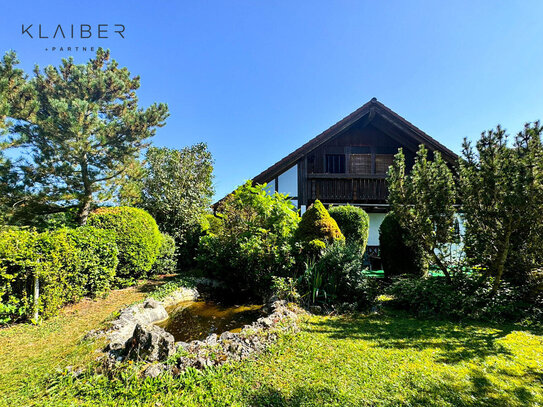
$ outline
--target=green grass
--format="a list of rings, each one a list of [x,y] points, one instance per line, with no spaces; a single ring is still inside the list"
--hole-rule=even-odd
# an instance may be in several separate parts
[[[418,320],[402,315],[380,316],[330,317],[312,317],[304,320],[300,334],[283,336],[267,353],[255,359],[201,372],[191,370],[178,378],[166,377],[142,380],[138,378],[139,365],[130,365],[111,378],[90,372],[79,379],[58,375],[49,384],[48,393],[40,393],[35,404],[57,406],[67,405],[188,406],[210,405],[223,406],[324,406],[543,406],[543,337],[516,327],[478,324],[457,324],[448,322]]]
[[[0,405],[7,405],[16,406],[28,404],[30,399],[43,390],[47,377],[56,371],[70,365],[83,365],[93,360],[96,356],[95,351],[101,344],[82,340],[84,336],[89,330],[101,327],[104,321],[111,317],[113,312],[117,311],[129,304],[144,298],[146,294],[132,287],[127,289],[113,291],[107,298],[94,300],[84,300],[76,304],[64,308],[59,315],[36,326],[29,324],[20,324],[7,328],[0,329]]]

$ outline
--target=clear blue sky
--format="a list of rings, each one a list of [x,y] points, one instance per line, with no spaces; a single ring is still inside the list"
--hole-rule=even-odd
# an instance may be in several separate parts
[[[59,64],[60,58],[72,54],[79,62],[87,59],[93,54],[44,51],[49,46],[100,46],[111,49],[114,59],[143,78],[139,96],[143,106],[156,101],[168,103],[171,115],[166,126],[158,130],[154,144],[178,148],[201,141],[207,142],[215,158],[216,196],[220,197],[278,160],[375,96],[386,105],[458,153],[463,137],[474,138],[482,131],[500,123],[513,133],[519,130],[524,122],[543,118],[543,1],[506,2],[484,1],[221,1],[126,1],[116,0],[87,2],[51,0],[42,1],[4,2],[0,19],[0,50],[16,49],[25,70],[35,65]],[[95,32],[97,24],[125,24],[125,39],[85,39],[34,40],[20,35],[23,24],[43,24],[45,34],[59,24],[91,24]]]

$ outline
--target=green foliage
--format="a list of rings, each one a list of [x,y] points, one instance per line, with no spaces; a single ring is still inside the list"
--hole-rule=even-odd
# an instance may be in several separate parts
[[[379,231],[380,253],[384,272],[386,277],[390,277],[404,274],[417,275],[422,276],[425,269],[424,260],[421,247],[414,247],[406,245],[406,232],[401,226],[393,212],[389,212],[382,221]]]
[[[5,323],[13,319],[17,319],[30,314],[32,301],[27,292],[27,283],[32,277],[35,269],[39,266],[38,255],[35,249],[38,235],[35,231],[30,231],[11,229],[0,230],[0,320]]]
[[[112,287],[116,273],[119,251],[116,243],[115,236],[111,231],[98,229],[90,226],[86,226],[73,229],[64,229],[67,238],[71,240],[77,249],[76,268],[77,272],[72,280],[71,284],[74,284],[80,292],[80,296],[89,295],[94,297],[107,293]],[[59,233],[65,233],[56,231],[51,233],[53,237]]]
[[[456,189],[452,172],[436,150],[433,154],[433,160],[429,161],[427,149],[422,144],[418,150],[412,170],[410,174],[406,174],[405,158],[401,148],[395,157],[394,164],[390,167],[387,180],[389,191],[388,200],[395,215],[405,233],[405,243],[414,250],[422,249],[422,253],[425,258],[423,265],[434,263],[445,275],[449,283],[451,278],[443,255],[441,249],[455,240],[454,229],[455,215]],[[427,266],[422,273],[427,274]]]
[[[444,317],[458,320],[463,319],[472,319],[487,320],[497,322],[536,322],[533,317],[541,316],[543,312],[543,295],[535,296],[527,300],[530,287],[525,287],[520,290],[509,283],[502,283],[498,292],[493,294],[491,281],[487,281],[481,285],[477,277],[466,275],[459,275],[453,280],[453,284],[443,284],[442,278],[435,277],[423,279],[409,278],[401,278],[395,281],[386,291],[394,297],[392,304],[397,307],[423,317]]]
[[[114,235],[119,251],[119,264],[117,270],[117,277],[128,281],[144,277],[149,273],[158,256],[162,242],[162,237],[155,221],[152,216],[142,209],[126,207],[104,207],[93,211],[89,218],[89,225],[111,231]]]
[[[354,242],[346,243],[340,241],[326,247],[318,260],[310,260],[307,264],[301,280],[304,296],[311,299],[311,303],[319,302],[324,304],[357,303],[359,307],[365,307],[374,301],[367,296],[366,278],[362,275],[362,253],[358,244]]]
[[[460,181],[463,216],[465,220],[465,245],[472,264],[478,265],[484,269],[483,280],[493,277],[495,293],[497,291],[503,278],[521,285],[527,283],[531,275],[543,265],[543,150],[541,139],[542,126],[537,122],[527,125],[514,139],[513,146],[508,146],[509,137],[501,126],[483,133],[474,148],[466,139],[463,146],[463,157],[460,161]]]
[[[328,211],[330,215],[336,222],[347,242],[355,243],[359,245],[362,253],[364,254],[369,235],[369,215],[361,208],[350,205],[331,207]]]
[[[32,78],[27,80],[26,85],[30,90],[24,104],[11,104],[9,111],[2,114],[14,122],[9,126],[10,136],[4,145],[20,154],[21,161],[17,167],[23,177],[24,199],[17,207],[19,215],[26,218],[31,216],[65,211],[72,208],[77,208],[79,223],[84,224],[94,202],[110,200],[118,186],[124,182],[124,174],[137,159],[142,148],[146,147],[148,138],[153,136],[157,127],[163,126],[169,110],[165,104],[154,104],[146,109],[139,108],[136,92],[140,85],[139,77],[131,77],[129,71],[110,58],[110,52],[99,48],[95,57],[84,64],[75,64],[73,58],[64,59],[59,67],[49,66],[42,70],[36,67]]]
[[[300,299],[300,295],[297,290],[297,284],[296,280],[290,277],[282,277],[272,276],[272,284],[271,288],[274,295],[280,300],[284,300],[290,302],[296,302]]]
[[[330,244],[336,241],[342,241],[345,239],[336,222],[330,215],[326,209],[319,200],[316,200],[306,211],[303,215],[301,220],[295,233],[295,239],[305,245],[314,240],[320,240],[326,244]]]
[[[276,193],[272,195],[267,194],[264,185],[253,186],[248,181],[223,201],[217,211],[221,220],[201,238],[198,250],[198,262],[200,267],[207,275],[224,281],[233,289],[261,296],[269,292],[272,276],[290,276],[294,263],[291,244],[292,236],[299,222],[299,217],[288,196]]]
[[[83,296],[94,296],[106,293],[109,289],[114,278],[117,264],[117,247],[113,237],[109,232],[89,227],[74,229],[62,229],[40,233],[30,230],[7,229],[0,232],[0,298],[2,305],[0,312],[0,318],[4,323],[23,318],[28,318],[33,310],[33,281],[36,276],[39,282],[40,290],[38,309],[40,317],[46,318],[56,314],[61,306],[67,303],[76,301]]]
[[[200,143],[179,150],[153,147],[149,148],[146,154],[146,162],[141,179],[135,180],[139,192],[135,201],[136,205],[148,211],[158,223],[160,230],[174,237],[179,248],[179,260],[182,265],[189,266],[194,262],[195,253],[201,233],[201,222],[210,204],[213,193],[213,159],[205,143]]]
[[[176,247],[174,238],[167,234],[163,233],[161,235],[161,243],[159,251],[156,262],[154,264],[152,269],[154,274],[170,274],[175,273],[177,268],[176,251]]]
[[[162,300],[175,291],[181,287],[192,288],[196,286],[195,282],[190,277],[178,275],[171,279],[170,279],[165,283],[159,286],[149,296],[158,300]]]

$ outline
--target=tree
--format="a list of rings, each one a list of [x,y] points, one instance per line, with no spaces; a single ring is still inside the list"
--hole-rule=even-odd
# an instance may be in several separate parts
[[[205,143],[199,143],[190,147],[186,147],[180,150],[154,147],[149,148],[146,154],[146,162],[141,180],[136,180],[137,199],[134,203],[148,211],[156,220],[161,230],[175,238],[177,245],[184,246],[192,240],[192,235],[199,232],[201,219],[210,205],[213,192],[213,159]],[[197,238],[193,245],[197,246]]]
[[[411,173],[406,175],[405,158],[401,148],[388,172],[389,202],[402,229],[406,231],[406,244],[415,251],[421,248],[424,256],[423,273],[426,274],[429,262],[434,263],[444,274],[448,282],[452,280],[444,258],[445,245],[454,241],[454,234],[456,189],[452,172],[442,158],[439,152],[433,152],[433,160],[429,160],[427,149],[421,144],[417,153]]]
[[[47,66],[42,72],[37,66],[34,70],[34,77],[27,81],[33,92],[35,108],[33,112],[25,117],[22,106],[12,106],[10,116],[18,120],[10,128],[9,145],[23,151],[28,158],[17,166],[21,172],[27,196],[18,210],[38,215],[76,210],[78,223],[85,224],[93,203],[110,199],[123,180],[122,174],[137,159],[141,149],[148,145],[147,140],[154,135],[157,127],[163,126],[169,110],[165,104],[154,104],[146,109],[139,108],[136,92],[140,85],[140,77],[131,77],[127,68],[120,68],[116,60],[110,60],[110,52],[99,48],[95,58],[84,64],[75,64],[73,58],[64,59],[59,67]]]
[[[473,148],[471,143],[464,139],[463,158],[460,162],[460,184],[461,198],[466,230],[465,235],[465,243],[470,261],[483,267],[484,271],[481,277],[481,283],[492,275],[493,279],[492,293],[496,293],[507,269],[510,277],[522,280],[532,271],[543,264],[543,149],[541,141],[542,126],[538,122],[524,126],[523,131],[517,134],[511,147],[508,146],[509,137],[501,127],[484,132]]]
[[[0,63],[0,136],[4,135],[11,122],[7,118],[13,118],[17,120],[28,118],[36,108],[33,92],[27,81],[27,77],[22,70],[15,67],[19,62],[14,52],[12,51],[5,54]],[[0,222],[4,220],[14,204],[21,199],[22,190],[19,183],[20,179],[20,175],[17,171],[14,161],[6,157],[3,152],[12,146],[10,140],[0,140]]]

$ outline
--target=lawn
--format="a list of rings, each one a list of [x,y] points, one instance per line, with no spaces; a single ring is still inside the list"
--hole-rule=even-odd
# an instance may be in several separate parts
[[[95,358],[95,350],[99,344],[81,340],[90,329],[100,327],[105,320],[111,317],[112,313],[131,303],[145,298],[144,290],[133,288],[113,291],[106,299],[92,300],[83,300],[77,304],[65,307],[59,316],[46,321],[38,326],[27,324],[21,324],[6,328],[0,329],[0,405],[22,405],[43,388],[46,377],[58,369],[71,365],[84,364]]]
[[[138,365],[129,365],[112,379],[90,372],[78,379],[56,374],[45,381],[43,375],[55,366],[41,367],[38,349],[30,350],[23,361],[21,352],[11,355],[2,350],[2,391],[4,402],[12,405],[29,404],[59,406],[63,405],[192,406],[200,405],[301,406],[386,406],[407,405],[468,406],[543,406],[543,337],[516,327],[478,324],[459,324],[442,321],[417,320],[401,314],[386,314],[369,316],[337,317],[312,316],[304,318],[299,333],[282,337],[269,351],[257,358],[203,372],[189,371],[178,378],[166,377],[142,380],[137,378]],[[75,364],[75,356],[83,356],[91,345],[72,343],[56,363]],[[32,376],[21,382],[24,365],[37,369]],[[48,329],[42,333],[45,343],[58,334]],[[12,328],[16,332],[34,329],[29,326]],[[0,340],[5,341],[9,329],[3,331]]]

